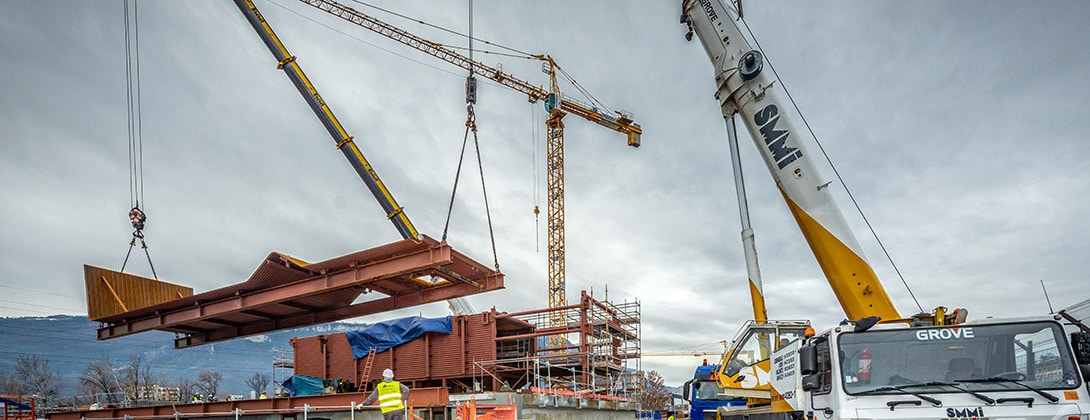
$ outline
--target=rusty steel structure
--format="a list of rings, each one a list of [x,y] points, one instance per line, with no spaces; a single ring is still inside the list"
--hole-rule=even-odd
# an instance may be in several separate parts
[[[558,389],[610,395],[625,393],[630,384],[623,382],[628,370],[638,370],[640,319],[638,302],[618,304],[597,300],[583,291],[579,303],[560,307],[513,313],[492,311],[469,315],[452,316],[452,334],[429,332],[409,342],[374,355],[355,359],[345,333],[340,333],[293,339],[295,374],[323,378],[337,378],[355,383],[379,381],[383,369],[389,368],[396,372],[398,380],[414,387],[442,387],[457,393],[496,391],[519,389]],[[566,338],[560,347],[549,347],[553,335]],[[373,357],[369,377],[360,377],[366,371],[367,357]],[[562,326],[550,326],[554,316],[566,321]]]
[[[312,416],[327,418],[339,415],[348,418],[353,406],[363,401],[368,394],[352,393],[275,398],[169,404],[135,407],[108,407],[103,409],[53,412],[47,414],[48,420],[81,420],[100,419],[107,420],[130,419],[184,419],[193,418],[234,419],[243,418],[261,420],[272,418],[292,419],[297,418],[305,418],[304,412]],[[437,388],[414,388],[408,397],[409,405],[415,408],[439,407],[440,415],[444,406],[449,403],[449,395],[445,389]],[[378,406],[373,406],[366,409],[375,412],[374,416],[378,417]],[[359,413],[360,418],[371,418]]]
[[[137,302],[145,306],[118,304],[130,310],[91,318],[101,323],[96,336],[102,340],[153,330],[176,332],[175,348],[182,348],[258,334],[357,317],[504,288],[502,274],[452,249],[447,243],[424,236],[420,239],[406,239],[313,264],[276,252],[271,253],[245,282],[198,294],[157,302],[148,297]],[[121,301],[121,296],[96,286],[105,281],[109,270],[94,267],[85,269],[89,308],[104,307],[102,301]],[[146,278],[150,290],[158,290],[161,286]]]
[[[513,318],[535,325],[534,332],[521,336],[509,336],[500,338],[497,345],[507,347],[523,338],[532,338],[542,345],[531,355],[502,358],[481,364],[495,372],[525,372],[542,379],[536,386],[553,387],[557,384],[575,384],[564,386],[578,388],[583,391],[609,390],[613,392],[624,390],[618,382],[627,369],[639,370],[640,338],[640,305],[638,301],[619,303],[598,300],[582,290],[578,303],[557,307],[500,315],[499,318]]]

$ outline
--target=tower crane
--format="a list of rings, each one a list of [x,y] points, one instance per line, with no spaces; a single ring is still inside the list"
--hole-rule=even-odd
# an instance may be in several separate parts
[[[517,78],[498,69],[476,61],[451,49],[418,36],[333,0],[299,0],[304,3],[342,19],[433,56],[502,85],[527,95],[531,102],[543,101],[549,115],[546,121],[547,137],[547,178],[548,298],[549,309],[566,306],[565,275],[564,188],[564,125],[561,119],[569,113],[626,135],[628,147],[640,147],[642,129],[631,116],[622,112],[604,113],[595,108],[561,97],[556,75],[559,68],[550,56],[540,55],[532,57],[545,62],[543,66],[550,78],[550,86],[548,90]],[[554,325],[564,321],[558,317],[549,321]]]
[[[657,357],[664,356],[680,356],[697,357],[711,355],[720,355],[729,349],[729,341],[725,340],[721,340],[716,343],[720,345],[724,348],[720,350],[701,350],[697,349],[687,350],[680,349],[644,351],[640,352],[640,357],[651,356]]]

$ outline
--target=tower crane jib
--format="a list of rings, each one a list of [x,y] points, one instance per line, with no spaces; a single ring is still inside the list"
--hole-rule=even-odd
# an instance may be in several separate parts
[[[301,2],[449,63],[501,85],[527,95],[531,102],[544,101],[549,117],[546,122],[547,132],[547,177],[548,199],[547,207],[548,225],[548,283],[549,307],[554,308],[566,305],[565,288],[564,223],[564,189],[563,116],[572,114],[627,136],[627,144],[632,147],[640,147],[642,130],[630,115],[618,111],[615,115],[604,113],[595,108],[566,99],[560,94],[556,74],[559,68],[549,55],[536,55],[532,57],[546,62],[551,85],[548,90],[517,78],[497,68],[481,63],[450,49],[332,0],[300,0]],[[552,320],[558,323],[563,320]]]

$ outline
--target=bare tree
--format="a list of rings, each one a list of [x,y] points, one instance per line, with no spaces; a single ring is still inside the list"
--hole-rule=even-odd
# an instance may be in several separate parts
[[[47,359],[39,354],[21,355],[16,362],[14,375],[17,381],[21,382],[23,393],[36,395],[40,398],[39,403],[44,408],[54,402],[59,393],[61,386],[61,375],[50,368]]]
[[[130,356],[129,363],[119,367],[122,373],[120,380],[127,399],[135,400],[148,398],[151,386],[156,384],[156,380],[151,371],[151,363],[146,361],[141,354],[135,354]]]
[[[198,375],[196,387],[201,390],[205,394],[215,396],[218,390],[218,385],[222,378],[222,374],[218,372],[209,370],[202,370]]]
[[[176,385],[179,389],[179,396],[183,401],[187,401],[194,396],[197,392],[197,384],[193,381],[187,378],[181,378]]]
[[[660,374],[656,371],[649,371],[644,380],[644,389],[636,396],[642,409],[660,411],[665,410],[672,402],[673,394],[664,386],[664,380]]]
[[[89,362],[85,367],[84,373],[79,378],[80,386],[80,390],[88,394],[105,394],[105,403],[116,403],[120,402],[119,395],[121,391],[121,385],[119,380],[114,371],[114,365],[112,360],[108,356],[104,354],[100,360]]]
[[[246,383],[249,387],[254,393],[259,394],[264,391],[266,387],[270,381],[270,378],[268,374],[261,372],[255,372],[254,375],[247,379]]]
[[[14,374],[10,374],[5,371],[0,371],[0,394],[23,394],[22,387]]]

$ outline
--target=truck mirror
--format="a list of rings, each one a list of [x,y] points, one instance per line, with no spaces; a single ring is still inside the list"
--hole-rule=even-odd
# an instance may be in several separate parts
[[[1090,333],[1084,332],[1076,332],[1071,334],[1072,344],[1075,351],[1075,357],[1078,364],[1090,364]]]
[[[689,400],[690,388],[692,388],[694,381],[695,380],[690,380],[686,382],[685,382],[682,389],[682,394],[683,394],[682,398],[687,401]]]
[[[802,346],[799,350],[799,367],[802,375],[810,375],[817,372],[817,347],[811,344]]]
[[[817,390],[820,388],[820,375],[816,374],[807,374],[802,378],[802,382],[801,387],[804,392],[809,392]]]

